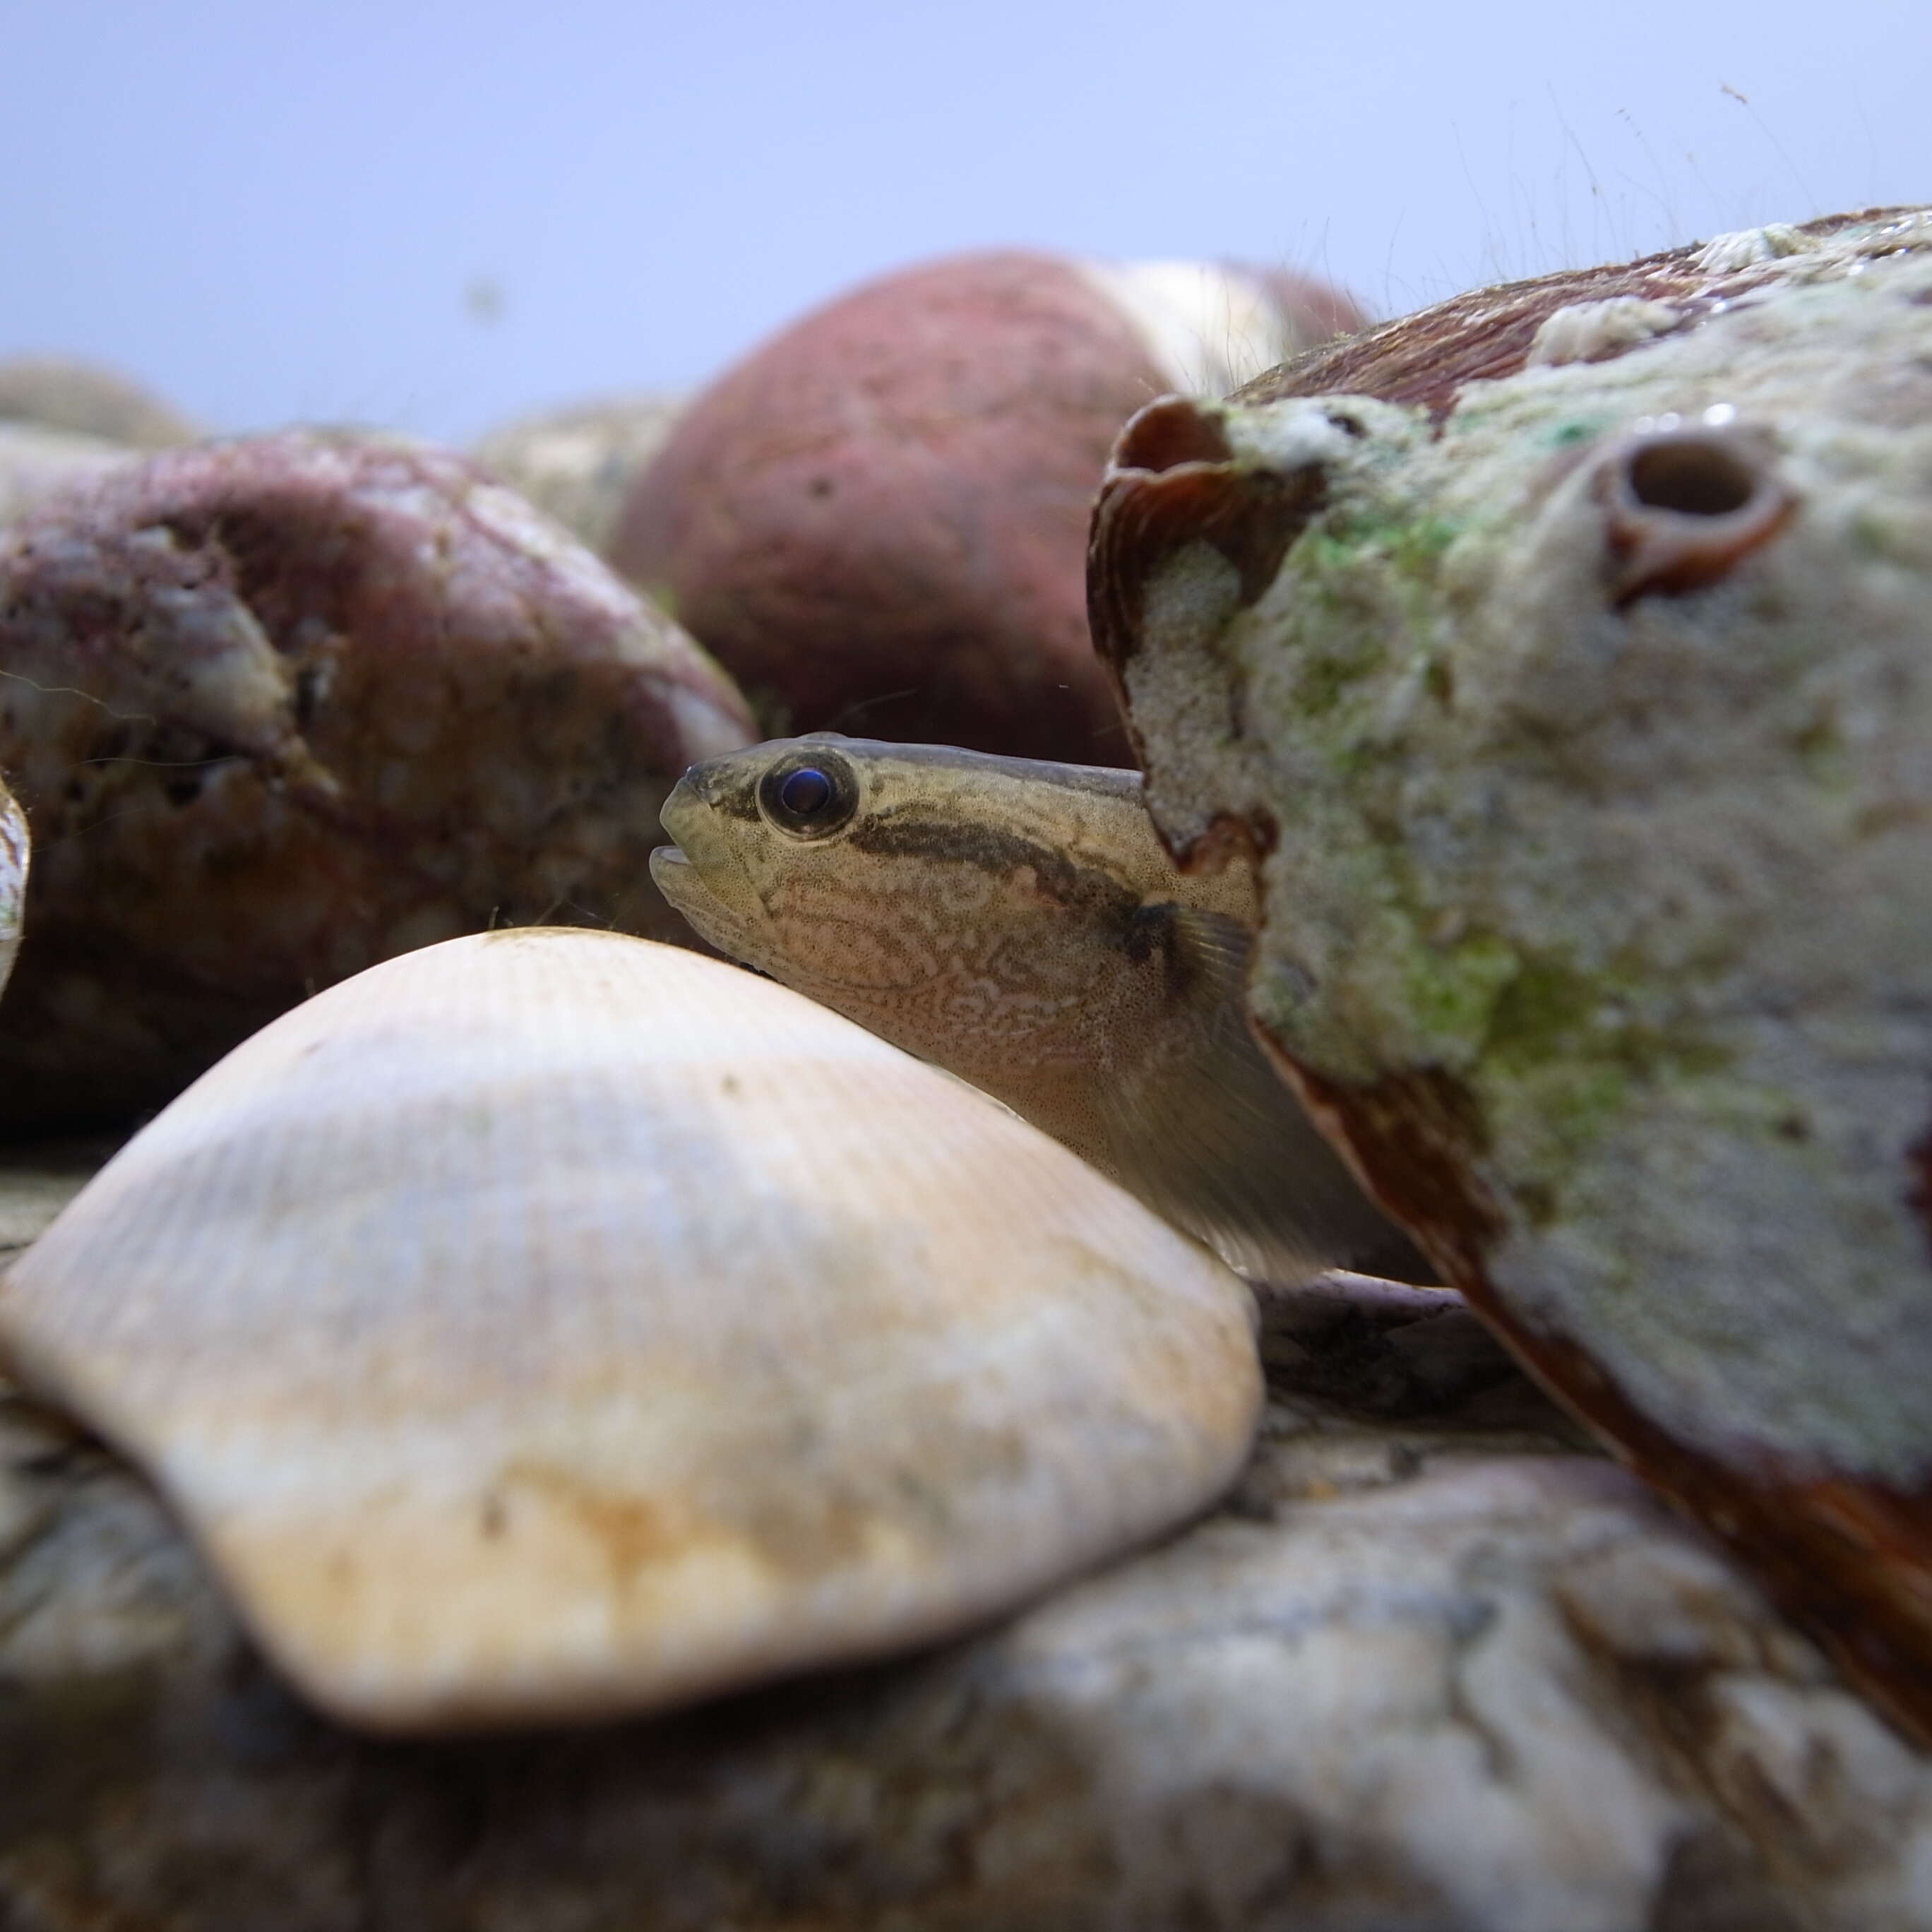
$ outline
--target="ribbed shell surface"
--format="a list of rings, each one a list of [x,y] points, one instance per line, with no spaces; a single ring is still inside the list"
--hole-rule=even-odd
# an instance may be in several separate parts
[[[1202,1508],[1239,1468],[1260,1400],[1247,1294],[1235,1278],[1053,1142],[970,1090],[782,987],[682,950],[605,934],[536,929],[449,941],[374,968],[285,1016],[224,1060],[129,1143],[0,1284],[0,1348],[22,1375],[148,1467],[205,1546],[262,1644],[316,1701],[350,1720],[390,1730],[614,1715],[934,1636],[995,1612]]]

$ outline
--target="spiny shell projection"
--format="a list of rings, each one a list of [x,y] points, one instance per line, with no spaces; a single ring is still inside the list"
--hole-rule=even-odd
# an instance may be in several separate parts
[[[684,928],[650,886],[646,862],[664,795],[688,763],[746,742],[751,721],[734,687],[688,639],[548,522],[455,457],[390,436],[289,434],[167,452],[52,496],[0,532],[0,761],[34,825],[37,852],[27,935],[0,1030],[0,1126],[124,1114],[162,1102],[233,1044],[309,992],[406,948],[496,925],[563,920],[682,938]]]
[[[1099,642],[1120,678],[1149,770],[1150,807],[1178,848],[1234,835],[1262,855],[1267,909],[1250,1007],[1283,1065],[1388,1204],[1539,1372],[1651,1475],[1734,1542],[1897,1713],[1932,1730],[1932,213],[1896,211],[1720,238],[1702,248],[1467,296],[1283,368],[1224,406],[1156,406],[1126,430],[1095,518],[1090,581]]]
[[[1250,1303],[1238,1281],[1063,1150],[985,1098],[783,988],[679,949],[585,931],[531,929],[454,940],[379,966],[286,1015],[212,1070],[123,1150],[0,1284],[0,1346],[31,1387],[88,1420],[152,1471],[207,1549],[265,1646],[315,1700],[350,1721],[392,1730],[619,1714],[938,1636],[994,1612],[1204,1506],[1240,1467],[1260,1400]]]
[[[824,728],[1089,764],[1128,762],[1118,711],[1091,651],[1084,609],[1080,557],[1088,510],[1113,436],[1129,413],[1176,388],[1217,394],[1291,352],[1361,320],[1347,298],[1315,282],[1188,262],[1106,263],[1011,250],[951,257],[902,270],[844,296],[774,336],[694,400],[632,490],[609,548],[616,567],[656,594],[741,682],[772,736]]]
[[[20,940],[23,898],[29,858],[29,840],[26,824],[10,792],[0,784],[0,991],[5,989]]]

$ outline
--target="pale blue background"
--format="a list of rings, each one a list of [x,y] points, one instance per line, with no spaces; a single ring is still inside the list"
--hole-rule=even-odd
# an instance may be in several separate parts
[[[1732,1],[1485,5],[980,0],[973,5],[808,0],[794,4],[290,4],[290,0],[0,0],[0,352],[53,349],[108,358],[215,428],[354,418],[462,438],[526,408],[612,388],[694,383],[808,304],[890,265],[959,247],[1015,242],[1122,255],[1210,255],[1297,264],[1335,276],[1385,313],[1496,277],[1604,259],[1750,223],[1932,195],[1932,6]]]

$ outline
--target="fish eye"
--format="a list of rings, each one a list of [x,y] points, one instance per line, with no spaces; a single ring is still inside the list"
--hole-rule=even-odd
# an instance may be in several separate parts
[[[795,818],[809,818],[829,803],[833,794],[830,780],[820,770],[808,766],[791,772],[783,778],[777,789],[777,800],[785,813]]]
[[[758,787],[758,802],[764,815],[778,828],[796,838],[816,838],[830,836],[849,822],[856,807],[858,788],[854,775],[843,760],[822,752],[788,759],[766,774]]]

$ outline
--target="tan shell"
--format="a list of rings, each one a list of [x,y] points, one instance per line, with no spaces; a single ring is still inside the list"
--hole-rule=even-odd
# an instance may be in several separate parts
[[[386,1730],[614,1715],[935,1636],[996,1612],[1195,1511],[1232,1479],[1248,1445],[1261,1393],[1247,1294],[1237,1280],[1061,1148],[983,1097],[783,988],[675,948],[589,932],[534,929],[454,940],[380,964],[284,1016],[201,1078],[111,1162],[0,1285],[0,1347],[38,1392],[71,1408],[150,1469],[207,1550],[263,1644],[314,1699],[346,1720]]]
[[[73,357],[23,355],[0,361],[0,420],[33,424],[133,448],[159,448],[194,440],[202,433],[195,424],[140,384],[110,367]]]
[[[492,430],[472,446],[473,460],[565,528],[592,551],[602,554],[611,536],[630,486],[668,437],[686,403],[682,396],[666,392],[647,392],[602,398],[524,417]]]
[[[0,989],[4,988],[19,944],[26,882],[28,866],[30,843],[26,822],[16,801],[4,784],[0,783]]]

